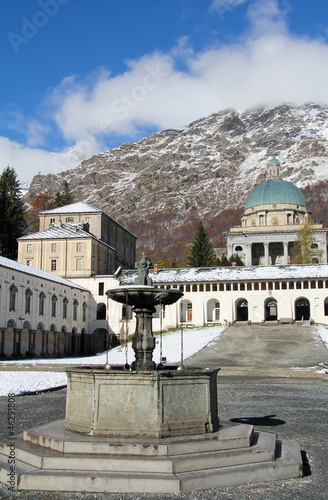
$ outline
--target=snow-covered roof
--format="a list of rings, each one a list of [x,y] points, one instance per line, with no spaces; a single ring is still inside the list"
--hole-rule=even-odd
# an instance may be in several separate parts
[[[149,276],[153,279],[154,284],[167,283],[186,283],[199,282],[240,281],[275,280],[294,279],[292,280],[305,279],[328,279],[328,264],[312,264],[310,265],[293,265],[271,266],[233,267],[186,268],[168,269],[160,269],[157,274],[153,270],[149,272]],[[120,277],[121,284],[132,283],[137,275],[137,270],[131,271],[123,271]]]
[[[76,284],[66,279],[49,272],[44,271],[15,261],[4,257],[0,256],[0,267],[4,267],[10,269],[14,271],[22,272],[26,274],[50,281],[55,282],[68,287],[75,288],[82,290],[89,291],[83,287]]]
[[[99,209],[92,206],[82,202],[77,202],[72,204],[40,212],[40,215],[53,214],[79,213],[99,213],[103,212]]]
[[[31,241],[29,240],[52,239],[64,239],[91,238],[98,241],[101,241],[101,243],[114,250],[111,246],[101,240],[98,240],[95,235],[83,229],[79,223],[56,223],[58,224],[53,224],[53,226],[45,230],[23,236],[18,239],[20,241],[24,240]]]

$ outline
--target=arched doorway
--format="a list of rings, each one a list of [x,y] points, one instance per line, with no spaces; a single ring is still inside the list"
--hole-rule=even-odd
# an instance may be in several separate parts
[[[97,306],[97,320],[105,320],[106,318],[106,304],[102,303],[99,303]]]
[[[214,299],[210,299],[207,303],[207,322],[218,322],[220,319],[220,303],[218,300]]]
[[[248,321],[248,301],[245,299],[243,298],[236,301],[236,321]]]
[[[183,322],[191,323],[193,318],[192,311],[192,305],[191,301],[187,300],[182,300],[182,307],[181,316],[180,320]]]
[[[106,347],[106,340],[107,330],[103,328],[98,328],[93,332],[92,339],[92,343],[91,354],[95,354],[100,353],[105,351]]]
[[[272,298],[268,298],[270,299],[266,299],[265,303],[264,312],[265,321],[276,321],[278,316],[277,307],[277,303],[276,299]]]
[[[309,320],[310,318],[310,305],[309,300],[304,297],[299,297],[295,302],[295,319],[296,321],[305,320]]]

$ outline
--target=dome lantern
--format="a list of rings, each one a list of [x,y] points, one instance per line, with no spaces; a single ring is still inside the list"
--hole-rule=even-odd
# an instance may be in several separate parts
[[[276,158],[274,154],[273,157],[268,164],[267,177],[269,179],[275,179],[280,178],[280,162]]]

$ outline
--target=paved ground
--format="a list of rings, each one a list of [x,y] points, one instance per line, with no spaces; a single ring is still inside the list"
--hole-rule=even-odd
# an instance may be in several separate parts
[[[207,366],[222,366],[218,379],[218,393],[219,415],[222,420],[245,421],[254,425],[256,429],[275,433],[282,439],[297,439],[308,461],[307,474],[304,478],[252,484],[195,492],[183,495],[59,493],[53,492],[31,492],[11,493],[4,485],[0,486],[0,499],[41,500],[45,499],[64,500],[183,500],[219,500],[223,499],[256,500],[280,500],[285,499],[326,500],[328,488],[327,464],[328,460],[328,374],[317,375],[313,367],[319,363],[328,360],[328,349],[315,337],[312,328],[289,325],[278,327],[230,327],[218,342],[214,342],[188,360],[188,364]],[[18,433],[25,429],[51,421],[64,418],[66,389],[28,396],[17,396],[16,401],[16,429]],[[7,414],[7,398],[1,397],[0,402],[0,437],[2,441],[7,438],[5,425]],[[291,366],[301,366],[304,370],[291,370]],[[306,372],[309,378],[303,378]]]
[[[315,332],[315,327],[303,327],[294,323],[293,325],[241,325],[228,327],[219,339],[213,342],[184,362],[188,365],[215,367],[222,367],[222,375],[241,375],[246,374],[260,376],[282,376],[311,377],[316,376],[317,366],[320,362],[328,362],[328,349]],[[298,371],[292,368],[301,368]]]

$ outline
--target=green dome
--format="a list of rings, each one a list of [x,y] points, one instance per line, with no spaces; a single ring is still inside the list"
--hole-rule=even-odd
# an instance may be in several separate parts
[[[306,201],[301,191],[292,183],[278,178],[267,180],[255,186],[246,199],[245,210],[249,208],[261,205],[284,204],[291,204],[306,207]]]
[[[278,159],[273,156],[273,157],[268,164],[268,166],[280,166],[280,163]]]

